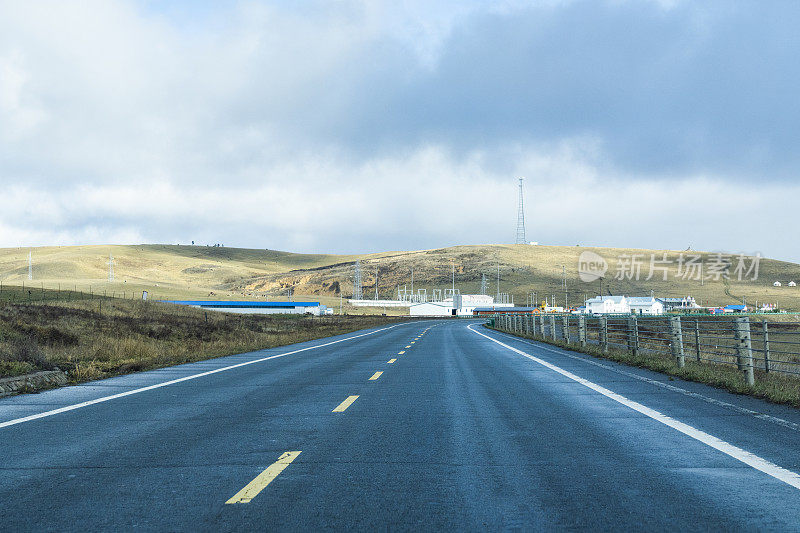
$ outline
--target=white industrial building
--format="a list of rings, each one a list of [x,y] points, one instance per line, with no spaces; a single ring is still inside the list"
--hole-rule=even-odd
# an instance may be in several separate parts
[[[692,309],[699,309],[700,307],[696,302],[694,298],[690,296],[684,297],[673,297],[657,298],[664,306],[664,311]]]
[[[665,304],[659,299],[652,297],[601,296],[588,299],[585,304],[585,310],[582,312],[593,314],[628,314],[630,313],[648,315],[659,315],[664,313],[665,309]]]
[[[664,313],[664,303],[653,297],[628,297],[627,302],[631,313],[650,315],[660,315]]]
[[[426,302],[422,303],[418,303],[410,305],[410,315],[415,316],[453,316],[456,314],[456,310],[451,303],[441,302]]]
[[[249,314],[308,314],[318,316],[332,314],[333,310],[317,302],[282,302],[236,301],[208,301],[186,300],[165,301],[165,302],[179,305],[183,305],[222,312]]]
[[[463,294],[456,293],[453,298],[448,298],[442,301],[434,302],[423,302],[410,305],[410,315],[415,316],[473,316],[473,312],[475,308],[483,308],[487,307],[498,308],[512,307],[513,303],[494,303],[494,297],[488,295],[474,294]]]
[[[607,314],[630,313],[630,308],[626,296],[598,296],[585,301],[586,313],[595,314]]]
[[[378,299],[365,299],[359,300],[349,299],[347,302],[355,307],[409,307],[409,301]]]

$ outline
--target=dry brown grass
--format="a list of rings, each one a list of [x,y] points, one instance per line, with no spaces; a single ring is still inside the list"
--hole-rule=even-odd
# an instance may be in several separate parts
[[[395,322],[399,319],[374,316],[336,316],[318,317],[287,315],[234,315],[154,302],[97,299],[93,300],[0,304],[0,376],[14,375],[55,367],[68,371],[71,382],[79,382],[132,372],[306,341]]]

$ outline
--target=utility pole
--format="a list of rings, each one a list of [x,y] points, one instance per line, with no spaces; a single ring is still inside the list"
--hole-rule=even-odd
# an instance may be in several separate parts
[[[454,262],[451,261],[452,275],[452,288],[453,298],[455,294],[455,275]]]
[[[565,265],[562,265],[562,270],[563,286],[565,297],[564,303],[565,311],[568,307],[568,295],[566,277],[566,269]]]
[[[480,294],[485,295],[487,294],[487,285],[486,274],[484,273],[482,274],[481,285],[481,289]]]
[[[499,304],[500,298],[500,267],[499,262],[498,260],[497,267],[497,298],[496,302],[498,302]]]
[[[360,261],[358,258],[355,263],[354,281],[353,282],[354,286],[353,291],[353,300],[362,300],[362,285],[361,268]]]
[[[375,275],[375,298],[376,302],[379,298],[378,287],[378,278],[379,270],[377,265],[376,264],[375,270],[376,274]]]
[[[414,270],[412,266],[411,271],[411,291],[412,297],[413,299],[414,291]]]
[[[28,262],[28,280],[32,280],[33,279],[32,268],[32,253],[33,252],[29,251]]]

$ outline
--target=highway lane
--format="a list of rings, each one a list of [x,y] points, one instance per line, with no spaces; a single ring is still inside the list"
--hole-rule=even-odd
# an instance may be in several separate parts
[[[14,530],[139,529],[150,530],[335,529],[626,529],[631,530],[796,529],[800,523],[800,490],[586,385],[593,384],[793,473],[800,469],[800,417],[796,411],[577,354],[486,330],[461,320],[406,324],[360,337],[352,335],[102,381],[82,386],[0,400],[0,424],[62,407],[249,361],[258,362],[1,428],[0,524]],[[312,348],[267,361],[263,357]]]

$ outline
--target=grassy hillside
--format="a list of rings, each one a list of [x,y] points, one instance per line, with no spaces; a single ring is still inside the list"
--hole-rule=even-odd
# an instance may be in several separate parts
[[[516,245],[478,245],[429,250],[353,255],[312,255],[263,250],[164,245],[46,247],[33,249],[33,281],[27,281],[27,249],[0,249],[0,281],[6,285],[22,285],[129,296],[147,289],[153,298],[285,298],[289,287],[294,286],[295,299],[309,298],[338,306],[340,294],[346,298],[352,294],[353,261],[362,259],[363,290],[366,297],[374,297],[375,272],[377,267],[379,295],[383,298],[394,297],[398,284],[410,286],[412,268],[415,289],[442,289],[451,287],[451,265],[455,266],[457,287],[464,293],[477,293],[480,288],[482,274],[486,274],[489,294],[496,293],[498,264],[500,272],[500,291],[513,294],[516,303],[524,303],[530,293],[536,292],[538,301],[555,294],[557,304],[563,304],[562,265],[566,266],[567,294],[570,305],[599,293],[601,282],[584,283],[578,277],[578,256],[588,249],[606,258],[610,268],[601,284],[604,293],[635,295],[681,296],[690,295],[709,304],[738,303],[745,297],[750,305],[758,301],[778,302],[784,308],[800,311],[800,288],[785,286],[788,280],[800,281],[800,265],[776,260],[761,259],[758,280],[712,280],[701,282],[676,276],[679,251]],[[615,279],[617,257],[634,254],[642,256],[640,279]],[[661,260],[663,252],[671,261],[666,282],[659,273],[647,282],[651,253]],[[108,253],[113,254],[115,261],[115,282],[108,282]],[[713,254],[702,252],[682,252],[686,254],[700,254],[706,263],[712,261]],[[772,287],[775,280],[783,281],[784,287]]]

